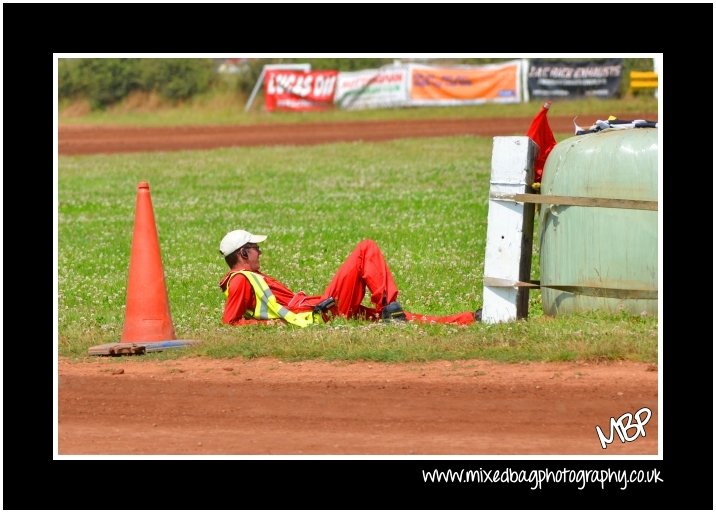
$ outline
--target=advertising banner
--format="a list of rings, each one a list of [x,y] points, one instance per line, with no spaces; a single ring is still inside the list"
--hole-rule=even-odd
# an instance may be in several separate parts
[[[520,77],[521,61],[511,61],[505,63],[481,66],[433,67],[410,65],[410,105],[445,105],[476,104],[489,102],[504,103],[516,103],[521,101]]]
[[[265,104],[267,111],[295,111],[324,110],[333,106],[338,71],[312,71],[308,72],[295,70],[267,70],[264,82]]]
[[[344,109],[357,109],[405,106],[408,99],[408,71],[406,67],[389,67],[385,68],[339,73],[334,103]]]
[[[601,59],[590,61],[567,62],[536,59],[530,60],[527,81],[530,98],[548,98],[552,99],[563,98],[597,97],[604,98],[615,97],[619,92],[622,73],[622,59]]]

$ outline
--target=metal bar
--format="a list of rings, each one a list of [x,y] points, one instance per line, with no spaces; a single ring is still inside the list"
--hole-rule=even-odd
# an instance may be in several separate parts
[[[511,201],[527,203],[533,203],[563,205],[593,207],[645,210],[658,211],[658,201],[618,199],[552,195],[523,193],[525,194],[498,194],[492,193],[489,198],[500,201]]]
[[[259,76],[245,107],[245,112],[248,112],[259,89],[263,83],[266,67],[264,66],[261,71],[260,76]]]
[[[550,288],[566,292],[588,296],[592,296],[609,298],[630,299],[645,299],[654,300],[658,299],[658,291],[646,289],[623,289],[603,287],[571,286],[552,285],[548,286],[542,285],[542,287]]]
[[[658,81],[654,80],[650,81],[651,80],[632,80],[630,85],[631,89],[651,89],[658,88]]]

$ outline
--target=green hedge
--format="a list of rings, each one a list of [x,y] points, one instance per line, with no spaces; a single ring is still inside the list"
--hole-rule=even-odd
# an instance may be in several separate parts
[[[175,101],[188,99],[197,94],[207,91],[211,86],[215,76],[214,62],[210,59],[141,59],[138,65],[143,90],[157,92],[164,98]]]
[[[156,92],[166,99],[172,101],[185,100],[210,88],[215,77],[214,62],[210,59],[151,59],[129,58],[89,58],[85,59],[60,59],[58,65],[58,93],[60,99],[87,98],[93,109],[101,109],[120,101],[133,91]]]

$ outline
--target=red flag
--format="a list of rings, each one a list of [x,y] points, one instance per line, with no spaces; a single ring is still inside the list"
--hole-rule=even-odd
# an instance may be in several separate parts
[[[542,178],[543,169],[548,156],[551,151],[556,144],[556,142],[547,119],[547,112],[550,107],[552,102],[548,101],[542,107],[539,113],[535,116],[526,135],[539,146],[539,152],[535,159],[535,183],[540,183]]]

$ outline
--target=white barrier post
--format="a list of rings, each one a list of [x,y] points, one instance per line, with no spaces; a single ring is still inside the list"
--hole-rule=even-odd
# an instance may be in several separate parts
[[[535,206],[531,203],[519,203],[512,200],[497,200],[492,197],[507,194],[523,194],[530,191],[534,175],[534,160],[538,147],[529,137],[494,137],[493,144],[487,226],[484,275],[486,281],[512,283],[518,281],[526,282],[530,279]],[[527,317],[529,302],[529,289],[515,286],[493,286],[483,285],[483,307],[482,318],[483,322],[493,324]]]

